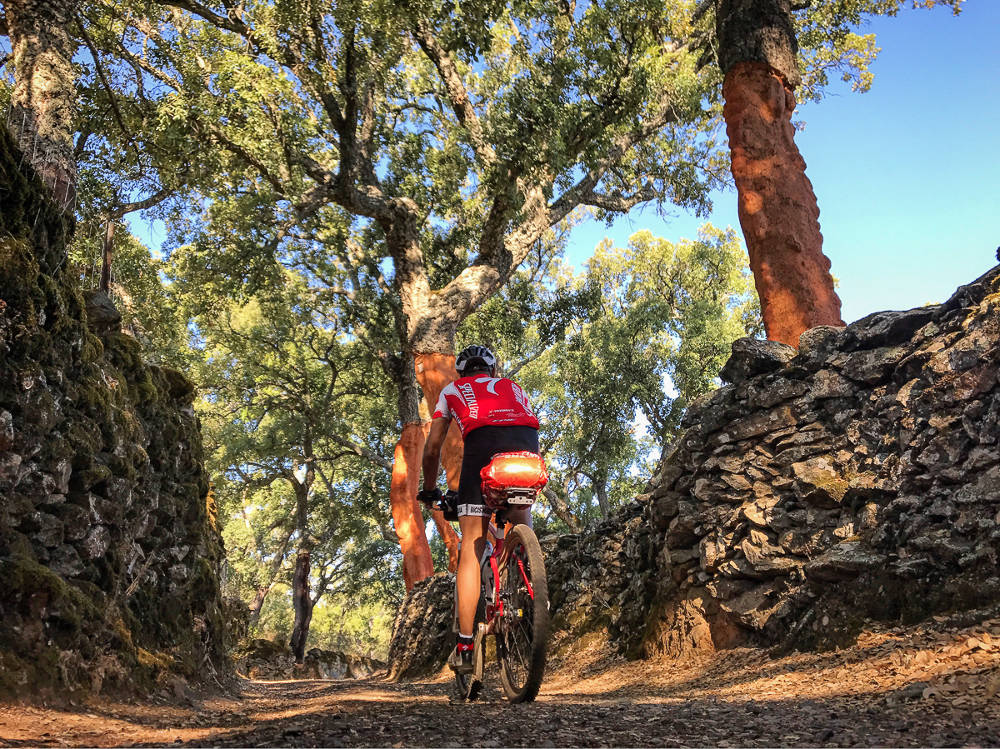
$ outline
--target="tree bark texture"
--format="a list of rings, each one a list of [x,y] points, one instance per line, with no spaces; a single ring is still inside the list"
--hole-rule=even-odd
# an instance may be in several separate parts
[[[554,514],[566,524],[571,533],[579,533],[583,531],[583,526],[570,509],[565,499],[555,490],[548,486],[543,490],[543,494],[548,500]]]
[[[252,628],[256,626],[259,620],[264,601],[271,589],[271,584],[258,586],[254,598],[250,606],[249,625]]]
[[[267,577],[258,587],[253,601],[250,608],[249,626],[253,628],[257,625],[264,602],[272,588],[276,577],[284,560],[292,534],[289,532],[268,566]]]
[[[52,192],[56,203],[64,211],[73,208],[76,192],[76,165],[73,150],[74,77],[71,63],[76,46],[69,36],[68,29],[77,4],[70,0],[5,0],[4,7],[11,43],[14,68],[14,84],[8,121],[10,131],[26,158]]]
[[[424,426],[418,421],[403,424],[402,433],[395,450],[390,489],[390,504],[395,528],[403,556],[403,574],[405,586],[408,592],[416,582],[433,574],[433,564],[429,546],[424,531],[423,516],[416,495],[419,488],[420,468],[425,437]]]
[[[719,66],[724,75],[724,113],[730,145],[732,171],[739,195],[738,210],[768,338],[797,347],[801,332],[818,325],[843,326],[840,301],[834,290],[829,260],[823,253],[816,198],[805,172],[805,163],[795,143],[791,117],[795,107],[794,89],[800,82],[797,61],[797,47],[789,0],[720,0],[716,15]]]
[[[792,19],[790,0],[721,0],[716,15],[716,27],[718,42],[718,60],[721,71],[725,74],[735,65],[742,62],[759,62],[768,65],[779,73],[793,90],[801,84],[797,61],[798,47]]]
[[[805,163],[796,146],[791,118],[795,105],[794,95],[774,70],[761,62],[743,62],[731,67],[724,80],[724,112],[731,149],[732,170],[739,196],[738,211],[760,300],[767,338],[797,347],[801,332],[818,325],[843,326],[840,301],[835,291],[828,258],[823,254],[816,198],[805,172]]]
[[[457,378],[458,374],[454,367],[454,355],[442,353],[420,353],[415,356],[416,377],[424,393],[424,401],[428,409],[429,414],[433,414],[438,399],[443,388]],[[449,489],[458,490],[464,446],[458,425],[453,421],[448,431],[442,450],[442,463],[445,470]],[[449,571],[456,571],[458,562],[458,536],[449,522],[445,520],[441,511],[435,511],[433,515],[438,530],[449,552]]]
[[[294,622],[290,642],[290,648],[297,664],[302,664],[304,660],[305,648],[308,635],[313,607],[313,603],[310,594],[310,585],[309,580],[311,555],[308,548],[300,547],[297,554],[295,570],[293,580],[293,596]]]

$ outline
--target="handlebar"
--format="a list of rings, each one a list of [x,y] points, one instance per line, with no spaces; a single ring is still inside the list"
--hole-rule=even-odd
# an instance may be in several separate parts
[[[445,512],[450,505],[457,505],[458,492],[450,489],[443,493],[442,499],[435,503],[434,504],[434,508]]]

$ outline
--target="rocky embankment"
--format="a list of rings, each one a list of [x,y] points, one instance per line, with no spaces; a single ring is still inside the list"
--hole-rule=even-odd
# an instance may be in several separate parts
[[[998,267],[955,293],[945,304],[874,314],[845,328],[819,327],[803,333],[798,350],[771,342],[740,339],[722,375],[727,384],[691,405],[680,436],[666,449],[647,492],[597,527],[545,541],[554,619],[554,649],[566,652],[597,637],[631,658],[747,644],[821,649],[852,642],[867,618],[910,623],[940,612],[960,611],[1000,600],[1000,384],[1000,271]],[[451,591],[443,575],[415,586],[397,617],[389,668],[397,677],[423,673],[441,665],[450,635]]]
[[[30,687],[31,692],[140,687],[166,672],[202,678],[224,667],[224,623],[218,585],[222,546],[202,459],[199,426],[192,407],[194,387],[178,372],[144,363],[138,342],[121,332],[111,300],[99,293],[86,299],[65,264],[72,218],[60,215],[44,196],[44,188],[14,149],[5,128],[0,128],[0,579],[0,693],[17,695]]]
[[[309,679],[337,680],[342,679],[364,679],[385,668],[385,664],[372,658],[318,648],[313,648],[306,652],[303,663],[297,666],[289,648],[283,644],[266,639],[254,639],[236,656],[235,663],[237,671],[252,679],[264,680]]]

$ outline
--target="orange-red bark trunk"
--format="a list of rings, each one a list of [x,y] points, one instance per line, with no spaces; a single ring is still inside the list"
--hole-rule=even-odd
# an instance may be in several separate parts
[[[419,423],[405,424],[395,450],[390,490],[390,504],[395,528],[403,556],[403,576],[406,589],[410,590],[414,583],[433,574],[433,564],[429,545],[425,536],[423,518],[416,495],[419,488],[420,468],[425,437],[425,428]]]
[[[723,90],[725,100],[724,113],[731,150],[732,170],[739,195],[739,212],[768,339],[796,346],[801,332],[818,325],[843,325],[840,301],[834,289],[829,260],[823,253],[816,198],[805,172],[805,163],[795,144],[791,118],[795,105],[794,95],[781,76],[764,62],[741,62],[733,65],[725,75]]]
[[[415,365],[417,379],[423,391],[426,405],[432,415],[441,391],[447,384],[457,379],[453,354],[416,354]],[[452,423],[445,440],[442,452],[442,463],[446,473],[449,489],[457,490],[459,481],[463,454],[463,442],[457,424]],[[434,512],[434,519],[440,534],[449,552],[449,571],[456,571],[458,561],[458,536],[440,512]]]

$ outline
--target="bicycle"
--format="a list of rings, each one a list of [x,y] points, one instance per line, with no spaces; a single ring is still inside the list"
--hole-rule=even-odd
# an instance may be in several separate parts
[[[547,478],[544,463],[537,454],[525,453],[499,453],[482,472],[484,501],[491,512],[486,548],[480,561],[481,591],[476,614],[472,673],[455,673],[460,698],[471,701],[477,699],[483,686],[486,655],[486,637],[494,636],[502,686],[507,699],[512,703],[531,702],[537,696],[544,673],[549,625],[549,599],[544,561],[538,540],[530,526],[518,523],[508,532],[504,532],[509,511],[532,506]],[[454,493],[449,492],[442,504],[453,499]],[[458,630],[456,597],[454,628]]]

